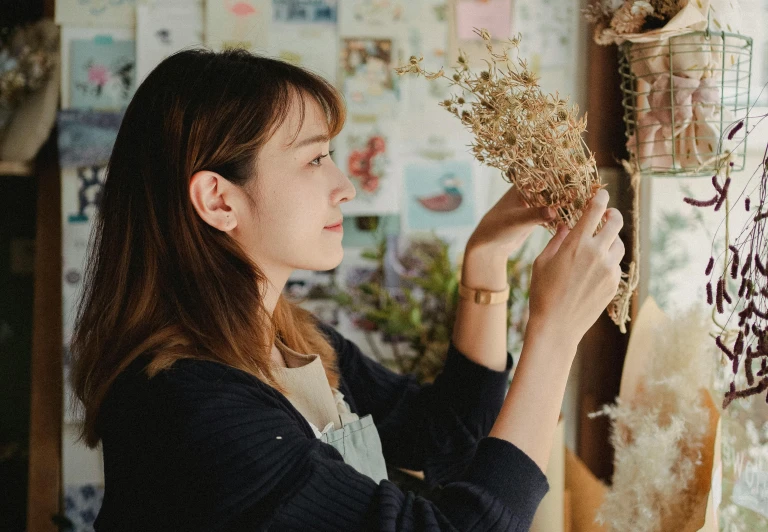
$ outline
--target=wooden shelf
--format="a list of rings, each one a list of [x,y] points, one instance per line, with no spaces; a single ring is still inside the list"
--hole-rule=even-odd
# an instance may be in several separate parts
[[[0,161],[0,176],[28,176],[32,175],[33,165],[30,163],[7,161]]]

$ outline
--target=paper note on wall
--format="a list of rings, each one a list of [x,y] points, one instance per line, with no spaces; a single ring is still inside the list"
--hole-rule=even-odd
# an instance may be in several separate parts
[[[139,84],[153,68],[163,60],[175,52],[185,48],[203,45],[203,7],[201,2],[191,2],[187,4],[179,4],[141,3],[137,7],[136,57],[137,77]]]
[[[474,33],[474,28],[485,28],[493,37],[502,39],[507,38],[511,25],[511,0],[489,0],[487,1],[461,1],[456,6],[456,18],[458,38],[464,40],[477,40],[481,38]]]
[[[135,27],[135,10],[136,0],[55,0],[55,22],[62,26],[92,27],[109,28]]]

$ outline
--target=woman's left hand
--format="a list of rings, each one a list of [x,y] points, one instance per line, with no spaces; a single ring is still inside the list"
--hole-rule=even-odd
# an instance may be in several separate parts
[[[512,186],[484,216],[473,232],[467,244],[467,248],[481,248],[491,252],[495,255],[508,257],[520,248],[536,226],[552,221],[557,214],[552,207],[529,207],[523,199],[516,187]]]

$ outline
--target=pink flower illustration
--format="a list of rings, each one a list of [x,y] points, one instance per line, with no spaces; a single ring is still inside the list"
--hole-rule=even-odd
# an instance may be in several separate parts
[[[109,70],[104,65],[94,64],[88,68],[88,82],[100,86],[104,86],[109,81],[110,75]]]

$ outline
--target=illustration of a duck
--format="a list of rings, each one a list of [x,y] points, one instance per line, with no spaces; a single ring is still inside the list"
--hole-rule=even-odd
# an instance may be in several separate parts
[[[447,174],[440,178],[439,183],[443,189],[443,193],[427,197],[418,197],[416,198],[422,206],[431,211],[438,212],[450,212],[456,210],[461,204],[463,199],[463,195],[460,189],[462,182],[453,174]]]

